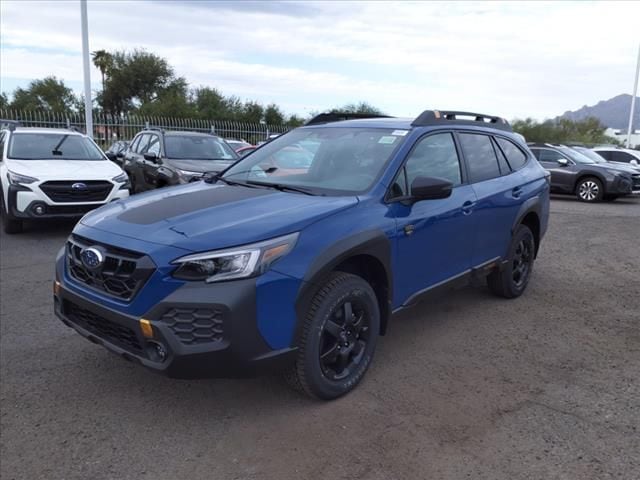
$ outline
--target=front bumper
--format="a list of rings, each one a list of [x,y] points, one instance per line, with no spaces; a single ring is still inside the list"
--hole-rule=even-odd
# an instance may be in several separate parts
[[[153,334],[151,338],[145,336],[140,325],[140,317],[135,317],[86,299],[65,287],[59,276],[54,290],[55,312],[62,322],[89,340],[102,346],[126,359],[173,378],[244,377],[280,371],[293,364],[296,348],[273,350],[266,343],[258,331],[256,315],[255,278],[211,285],[203,284],[188,284],[176,290],[142,316],[152,325]],[[158,354],[158,344],[167,353],[163,359]]]
[[[613,195],[628,195],[632,193],[633,185],[631,177],[625,177],[617,175],[611,180],[607,181],[605,188],[605,193]]]
[[[127,198],[129,195],[129,189],[115,189],[109,195],[106,200],[101,202],[81,203],[61,203],[53,202],[37,189],[35,191],[26,186],[18,185],[10,185],[8,189],[8,206],[12,217],[24,219],[67,218],[77,218],[112,201]],[[40,214],[38,207],[42,210]]]

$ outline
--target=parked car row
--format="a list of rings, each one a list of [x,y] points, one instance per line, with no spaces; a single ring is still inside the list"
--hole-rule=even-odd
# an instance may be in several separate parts
[[[640,157],[640,152],[613,148],[597,148],[592,150],[581,146],[570,146],[546,143],[530,143],[529,147],[542,166],[551,173],[551,188],[553,193],[574,194],[580,200],[586,202],[613,201],[620,197],[640,192],[640,168],[637,161]]]

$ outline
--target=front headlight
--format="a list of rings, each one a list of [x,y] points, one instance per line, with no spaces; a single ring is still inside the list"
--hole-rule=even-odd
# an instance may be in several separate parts
[[[203,174],[203,172],[197,172],[179,169],[177,169],[180,175],[184,177],[198,176],[202,176]]]
[[[123,173],[120,174],[112,178],[112,181],[118,183],[125,183],[129,181],[127,174],[123,172]]]
[[[7,177],[9,184],[14,185],[23,185],[30,184],[37,181],[39,179],[29,176],[18,174],[7,170]]]
[[[173,273],[174,278],[193,281],[204,281],[208,283],[226,280],[244,278],[263,273],[277,260],[283,257],[293,249],[299,234],[294,233],[288,235],[253,244],[235,248],[194,254],[179,258],[171,263],[179,265]]]

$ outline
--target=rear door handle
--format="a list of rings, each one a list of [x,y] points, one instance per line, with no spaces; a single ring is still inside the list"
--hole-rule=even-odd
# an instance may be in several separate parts
[[[514,187],[512,191],[512,196],[515,198],[519,198],[522,194],[523,193],[521,187]]]
[[[467,201],[462,205],[462,211],[464,215],[468,215],[472,213],[473,208],[477,202]]]

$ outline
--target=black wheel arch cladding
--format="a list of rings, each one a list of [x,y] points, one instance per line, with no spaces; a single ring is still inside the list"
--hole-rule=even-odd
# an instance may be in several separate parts
[[[295,306],[297,321],[293,342],[295,346],[301,337],[303,320],[309,306],[318,289],[322,287],[327,277],[341,265],[347,265],[350,259],[371,257],[371,261],[375,262],[383,268],[385,285],[371,285],[377,297],[380,310],[381,335],[385,333],[388,319],[391,314],[392,285],[391,252],[391,242],[382,230],[369,230],[344,238],[333,244],[318,255],[312,263],[305,275],[302,285],[298,294]],[[380,292],[384,292],[384,298],[380,298]],[[359,274],[356,270],[347,273]]]

